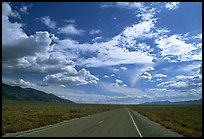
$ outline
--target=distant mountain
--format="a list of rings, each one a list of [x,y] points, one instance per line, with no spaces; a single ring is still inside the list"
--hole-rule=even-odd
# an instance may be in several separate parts
[[[42,91],[37,90],[30,88],[22,88],[18,86],[12,86],[2,83],[2,99],[5,100],[11,100],[28,101],[34,101],[49,102],[53,102],[68,103],[72,104],[75,102],[69,101],[71,100],[63,99],[58,97],[53,94],[49,94]]]
[[[159,101],[151,102],[141,103],[143,104],[152,105],[153,104],[158,105],[162,104],[161,105],[176,104],[202,104],[202,99],[198,99],[200,100],[196,100],[182,101],[177,102],[163,101]]]

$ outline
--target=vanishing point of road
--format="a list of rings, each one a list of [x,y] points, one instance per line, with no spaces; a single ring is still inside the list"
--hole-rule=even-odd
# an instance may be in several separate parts
[[[75,119],[44,127],[16,133],[8,134],[5,136],[26,137],[179,137],[183,136],[179,134],[163,127],[159,124],[149,120],[149,119],[130,109],[126,107],[118,109],[117,109],[97,114],[80,118]]]

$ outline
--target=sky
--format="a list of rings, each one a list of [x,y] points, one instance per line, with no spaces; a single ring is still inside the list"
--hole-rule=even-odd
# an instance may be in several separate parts
[[[2,82],[15,86],[20,86],[24,88],[34,88],[48,93],[52,93],[61,98],[68,99],[77,103],[118,104],[137,104],[155,101],[184,101],[198,99],[202,98],[202,2],[92,2],[9,2],[2,2]]]

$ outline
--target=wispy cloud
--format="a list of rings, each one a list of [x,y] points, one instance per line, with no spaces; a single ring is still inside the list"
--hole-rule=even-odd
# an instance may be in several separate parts
[[[52,29],[55,29],[56,27],[56,23],[53,19],[52,21],[49,16],[43,16],[45,17],[37,18],[37,19],[41,21],[41,22],[47,26]]]
[[[60,33],[70,35],[83,35],[85,31],[86,30],[79,29],[78,30],[74,24],[69,24],[63,27],[58,28],[58,33]]]
[[[93,29],[88,33],[92,35],[94,34],[98,34],[101,33],[101,30],[97,29],[98,30]]]
[[[32,6],[32,4],[28,5],[24,5],[24,3],[21,8],[19,10],[24,14],[28,15],[29,13],[28,12],[28,8],[29,10]]]

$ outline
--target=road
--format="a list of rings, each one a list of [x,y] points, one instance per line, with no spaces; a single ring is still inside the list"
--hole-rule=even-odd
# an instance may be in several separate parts
[[[85,117],[75,119],[60,123],[50,126],[48,126],[36,129],[12,134],[8,134],[7,136],[26,137],[176,137],[183,136],[181,135],[163,127],[157,123],[151,121],[145,117],[134,111],[126,107],[118,109],[117,109],[98,114],[93,115]]]

